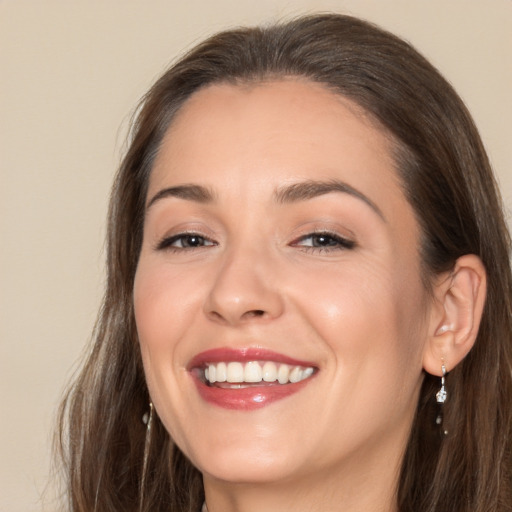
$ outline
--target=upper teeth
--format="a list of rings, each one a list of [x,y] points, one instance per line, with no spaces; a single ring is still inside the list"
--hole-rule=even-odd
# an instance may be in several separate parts
[[[240,383],[279,382],[280,384],[295,383],[310,377],[314,372],[314,367],[291,366],[287,364],[280,364],[269,361],[263,362],[255,361],[251,361],[246,363],[236,362],[228,362],[210,363],[205,369],[204,374],[207,381],[212,384],[216,382]]]

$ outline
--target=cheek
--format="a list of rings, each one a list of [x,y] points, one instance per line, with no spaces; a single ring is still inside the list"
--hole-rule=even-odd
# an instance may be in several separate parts
[[[422,303],[423,291],[418,279],[405,284],[399,272],[393,273],[388,264],[373,261],[365,265],[342,268],[339,264],[336,271],[307,273],[301,286],[296,288],[297,305],[307,327],[316,330],[311,337],[328,350],[325,372],[329,385],[329,399],[324,402],[316,417],[317,424],[323,425],[335,443],[342,439],[348,444],[375,441],[395,432],[406,432],[415,410],[422,377],[421,356],[422,352],[423,328],[418,320],[424,312]]]
[[[302,305],[303,314],[310,318],[310,322],[326,333],[330,333],[341,340],[357,333],[361,333],[379,321],[379,317],[384,316],[389,318],[390,300],[394,294],[392,281],[388,277],[389,271],[384,265],[376,262],[355,265],[343,262],[320,270],[304,272],[304,277],[294,291],[295,297],[300,297],[299,301]]]
[[[159,414],[163,414],[162,420],[167,424],[164,417],[169,411],[171,403],[179,402],[179,389],[177,377],[183,372],[185,362],[179,358],[179,351],[180,341],[183,337],[186,326],[192,322],[190,310],[188,303],[189,298],[177,284],[176,276],[172,276],[169,271],[149,258],[141,257],[134,281],[134,312],[145,375],[150,394]],[[174,396],[173,400],[169,400],[168,394]],[[171,415],[176,415],[174,410]]]
[[[357,266],[341,265],[331,268],[329,272],[306,272],[300,288],[295,293],[302,315],[308,318],[308,324],[314,327],[320,339],[324,339],[338,364],[364,368],[372,364],[374,369],[380,376],[393,368],[399,372],[412,364],[415,376],[421,373],[421,355],[426,332],[424,319],[426,306],[425,293],[418,274],[406,275],[407,265],[391,265],[385,261],[370,260]]]
[[[172,351],[184,334],[185,330],[191,325],[196,311],[195,307],[200,291],[200,280],[189,273],[179,272],[149,258],[141,258],[135,277],[134,290],[134,304],[136,324],[142,351]]]
[[[179,274],[171,272],[158,262],[142,256],[135,276],[133,297],[135,317],[146,381],[153,402],[160,417],[174,440],[184,439],[184,433],[176,426],[180,423],[179,419],[186,409],[182,387],[182,376],[185,372],[186,361],[180,355],[180,343],[188,326],[193,325],[193,313],[190,306],[191,294],[186,294],[180,283]]]

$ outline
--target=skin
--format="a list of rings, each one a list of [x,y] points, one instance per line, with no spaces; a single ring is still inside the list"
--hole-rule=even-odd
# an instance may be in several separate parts
[[[177,444],[203,474],[209,511],[393,511],[400,462],[406,445],[423,377],[423,361],[432,327],[432,306],[420,278],[419,229],[413,212],[402,191],[393,162],[389,137],[350,101],[315,84],[295,79],[248,86],[216,85],[200,90],[186,102],[166,134],[150,179],[142,249],[134,286],[135,314],[148,387],[158,415]],[[199,395],[186,365],[200,352],[221,347],[269,349],[300,360],[312,361],[319,371],[299,393],[252,411],[228,410],[205,402]],[[276,189],[309,180],[342,181],[367,199],[337,190],[304,200],[276,201]],[[151,201],[161,190],[187,184],[202,185],[214,193],[211,201],[167,196]],[[198,247],[182,247],[192,239],[175,237],[182,232],[198,234]],[[328,247],[312,247],[320,241],[315,232],[329,232]],[[336,241],[336,236],[354,243],[350,248]],[[162,249],[161,242],[171,236],[175,242]]]

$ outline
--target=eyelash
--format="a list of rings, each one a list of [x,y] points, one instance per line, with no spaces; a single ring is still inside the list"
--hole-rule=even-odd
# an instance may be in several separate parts
[[[303,250],[309,252],[326,252],[355,249],[356,243],[353,241],[343,237],[338,234],[326,231],[317,231],[300,237],[289,244],[294,247],[299,247]],[[165,250],[177,252],[198,249],[218,245],[216,242],[202,235],[193,233],[181,233],[162,239],[156,246],[156,250]],[[190,245],[180,246],[172,245],[180,241]],[[309,239],[311,240],[311,245],[304,245],[300,244]],[[321,245],[315,245],[315,240],[319,244]],[[192,241],[196,238],[196,242]]]
[[[159,250],[167,250],[176,252],[183,251],[192,250],[204,247],[214,246],[218,244],[210,239],[197,233],[180,233],[163,239],[158,243],[156,249]],[[189,244],[192,239],[197,239],[202,245],[192,245],[179,247],[172,245],[180,240],[183,245],[183,242],[188,239]]]
[[[339,235],[339,234],[326,231],[318,231],[303,236],[292,242],[291,246],[297,246],[308,252],[326,252],[355,249],[356,244],[354,241],[350,240]],[[323,238],[326,245],[314,245],[314,239],[318,242]],[[302,245],[299,243],[309,239],[311,239],[312,243],[311,245]]]

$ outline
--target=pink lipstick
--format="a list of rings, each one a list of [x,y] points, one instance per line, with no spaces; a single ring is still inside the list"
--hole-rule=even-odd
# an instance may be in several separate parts
[[[203,352],[194,357],[188,366],[189,371],[201,397],[207,402],[227,409],[250,410],[263,407],[275,401],[289,396],[299,391],[309,383],[318,370],[313,363],[289,357],[269,350],[254,348],[235,349],[221,348]]]

